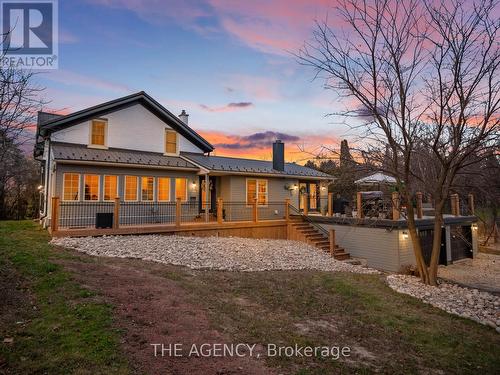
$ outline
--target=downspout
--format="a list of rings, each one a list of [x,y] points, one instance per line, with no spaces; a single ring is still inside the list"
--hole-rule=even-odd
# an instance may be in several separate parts
[[[43,215],[41,215],[39,220],[42,220],[47,217],[48,213],[48,187],[49,179],[50,167],[51,145],[50,139],[48,139],[48,151],[47,160],[45,164],[45,176],[44,197],[44,211]]]

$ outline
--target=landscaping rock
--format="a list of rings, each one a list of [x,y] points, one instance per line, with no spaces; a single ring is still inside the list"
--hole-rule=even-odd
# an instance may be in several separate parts
[[[204,269],[246,271],[284,270],[314,269],[325,271],[338,271],[371,274],[380,272],[372,269],[335,260],[329,255],[305,243],[294,241],[262,239],[253,239],[233,237],[192,237],[153,235],[141,236],[113,236],[69,238],[56,238],[51,241],[52,244],[75,249],[90,255],[127,258],[135,258],[162,263],[186,266],[195,269]]]
[[[387,282],[390,287],[398,292],[410,295],[447,312],[453,314],[476,321],[481,324],[490,326],[500,333],[500,321],[498,318],[500,315],[500,297],[491,294],[486,292],[480,292],[476,289],[472,289],[441,281],[437,287],[426,285],[421,282],[419,278],[413,276],[403,275],[388,275]]]

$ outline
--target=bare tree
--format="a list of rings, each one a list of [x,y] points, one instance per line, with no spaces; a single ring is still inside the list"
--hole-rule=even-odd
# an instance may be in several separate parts
[[[306,43],[298,55],[300,62],[315,69],[317,78],[325,78],[325,87],[340,95],[354,100],[357,106],[335,114],[354,119],[352,128],[362,135],[365,153],[383,169],[395,177],[407,210],[407,220],[418,269],[424,283],[436,285],[444,205],[456,175],[468,162],[467,155],[485,153],[499,143],[499,83],[498,79],[499,49],[497,38],[499,22],[494,16],[498,2],[490,0],[479,0],[472,3],[456,0],[438,3],[415,0],[342,0],[337,9],[339,17],[332,28],[328,20],[317,23],[312,42]],[[436,206],[433,248],[430,263],[426,264],[417,230],[412,200],[416,187],[423,186],[432,196]],[[426,160],[418,153],[425,149]]]
[[[18,163],[17,159],[25,156],[18,151],[25,143],[33,140],[37,113],[44,103],[40,96],[43,89],[36,85],[33,78],[35,73],[31,71],[24,71],[12,66],[8,66],[0,65],[0,72],[0,187],[0,218],[6,218],[6,212],[5,202],[7,190],[12,186],[13,179],[18,172],[15,167]],[[0,61],[4,61],[4,53],[0,57]],[[6,39],[6,35],[3,35],[3,43]]]

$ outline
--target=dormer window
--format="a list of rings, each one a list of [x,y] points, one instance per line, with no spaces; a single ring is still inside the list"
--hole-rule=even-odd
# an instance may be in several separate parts
[[[168,154],[177,154],[178,150],[177,143],[178,145],[178,139],[177,132],[174,131],[169,129],[165,129],[165,153]]]
[[[91,121],[91,127],[90,142],[89,146],[102,147],[106,147],[107,124],[107,121],[102,119],[96,119]]]

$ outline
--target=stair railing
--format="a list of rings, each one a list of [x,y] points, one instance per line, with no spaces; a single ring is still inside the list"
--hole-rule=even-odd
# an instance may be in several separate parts
[[[299,209],[290,204],[289,206],[290,214],[296,215],[301,217],[304,221],[311,225],[328,239],[329,237],[329,232],[325,229],[316,223],[311,220],[308,216],[303,214]]]

